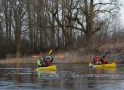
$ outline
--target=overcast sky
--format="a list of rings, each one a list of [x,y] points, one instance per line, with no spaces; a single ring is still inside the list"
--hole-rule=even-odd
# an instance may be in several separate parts
[[[121,18],[123,18],[124,20],[124,9],[123,7],[120,11],[121,15],[122,13]]]
[[[121,16],[120,15],[120,20],[123,26],[124,26],[124,8],[121,8],[120,12]]]

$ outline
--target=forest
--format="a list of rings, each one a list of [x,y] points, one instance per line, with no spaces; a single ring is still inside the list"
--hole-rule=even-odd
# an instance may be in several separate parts
[[[124,28],[121,20],[119,19],[120,15],[120,10],[123,6],[121,2],[118,0],[106,0],[108,1],[102,0],[0,0],[0,58],[5,58],[8,54],[11,55],[16,55],[20,56],[27,55],[43,53],[49,52],[50,48],[51,49],[55,52],[60,52],[75,50],[85,50],[82,52],[93,53],[98,53],[103,50],[102,49],[101,47],[105,45],[123,44],[124,40]]]

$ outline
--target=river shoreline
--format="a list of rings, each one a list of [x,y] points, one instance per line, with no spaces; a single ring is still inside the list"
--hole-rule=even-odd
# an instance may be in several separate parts
[[[81,55],[77,53],[72,53],[66,52],[68,53],[64,53],[51,55],[49,56],[53,56],[53,62],[51,63],[58,64],[70,64],[68,63],[73,64],[90,64],[88,63],[92,62],[92,60],[94,56],[93,54],[85,55]],[[2,64],[7,63],[37,63],[38,58],[32,58],[33,55],[29,56],[25,56],[20,58],[16,58],[10,57],[6,59],[0,60],[0,63],[4,63]],[[123,57],[124,54],[122,53],[118,53],[120,54],[108,54],[106,57],[110,64],[112,62],[120,63],[124,63],[124,55]],[[64,58],[60,58],[57,56],[62,55],[63,57]],[[103,55],[99,55],[99,58],[103,57],[101,56]],[[45,56],[43,55],[38,55],[41,56]]]

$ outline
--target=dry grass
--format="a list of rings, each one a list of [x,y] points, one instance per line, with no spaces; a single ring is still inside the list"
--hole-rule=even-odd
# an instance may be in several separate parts
[[[58,55],[56,55],[54,59],[54,63],[69,63],[78,64],[82,64],[91,62],[93,55],[88,55],[82,56],[77,53],[73,52],[72,53],[66,52],[67,53],[62,53]],[[60,55],[63,55],[65,57],[61,59],[59,58],[56,57]]]
[[[20,58],[18,57],[14,57],[7,55],[7,58],[4,60],[0,60],[0,63],[4,64],[6,63],[10,64],[13,63],[19,64],[17,63],[36,63],[36,59],[35,59],[30,56]]]
[[[105,51],[109,50],[113,53],[121,53],[124,48],[124,42],[119,43],[121,42],[116,42],[114,43],[109,43],[105,45],[103,45],[100,47],[100,51]]]
[[[74,53],[64,52],[66,53],[55,54],[57,55],[52,55],[54,59],[53,63],[59,64],[62,63],[71,63],[80,64],[87,63],[91,62],[93,55],[89,55],[85,56],[78,55],[78,53],[72,52]],[[37,63],[37,59],[39,58],[32,58],[32,56],[26,56],[28,57],[17,58],[19,57],[13,58],[15,57],[7,57],[6,60],[1,60],[0,63],[4,64],[5,63],[9,63],[7,64],[14,63],[18,63],[16,64],[21,63]],[[57,57],[61,55],[65,57],[63,58],[59,58]],[[41,56],[40,54],[39,56]]]
[[[90,63],[92,59],[94,56],[94,54],[85,54],[83,53],[87,51],[85,51],[86,49],[84,48],[82,48],[76,51],[64,52],[52,53],[51,56],[53,56],[54,60],[53,63],[58,63],[56,64],[65,63],[70,63],[79,64]],[[102,47],[98,47],[99,52],[105,53],[108,49],[109,50],[111,51],[111,54],[117,53],[124,52],[124,42],[116,42],[114,43],[108,43],[105,45],[100,46]],[[32,58],[32,56],[27,56],[19,58],[17,56],[16,58],[10,55],[7,55],[6,60],[0,60],[0,63],[18,63],[16,64],[21,63],[37,63],[37,59],[39,58]],[[64,56],[64,58],[58,58],[58,56]],[[41,54],[43,55],[38,55],[40,56],[49,55],[47,54],[43,54],[45,55]]]

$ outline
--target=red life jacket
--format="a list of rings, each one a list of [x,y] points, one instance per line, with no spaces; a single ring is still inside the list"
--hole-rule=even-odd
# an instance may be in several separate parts
[[[103,63],[106,64],[107,62],[107,60],[105,59],[103,59]]]
[[[99,61],[98,55],[97,58],[95,55],[94,60],[95,63]]]
[[[46,63],[47,66],[51,65],[50,64],[50,60],[47,60]]]

